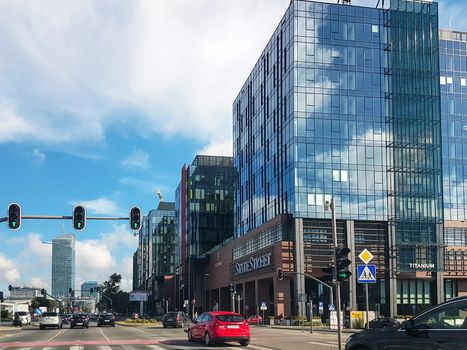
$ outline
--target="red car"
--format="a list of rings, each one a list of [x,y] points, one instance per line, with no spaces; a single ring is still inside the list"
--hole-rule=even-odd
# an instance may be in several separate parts
[[[249,324],[253,324],[257,325],[262,324],[262,317],[259,315],[251,315],[247,320],[247,321]]]
[[[248,324],[242,315],[232,312],[215,311],[211,312],[206,312],[202,314],[190,323],[187,331],[189,341],[204,340],[204,344],[208,346],[215,343],[234,341],[239,342],[241,346],[247,346],[250,341],[250,329]]]

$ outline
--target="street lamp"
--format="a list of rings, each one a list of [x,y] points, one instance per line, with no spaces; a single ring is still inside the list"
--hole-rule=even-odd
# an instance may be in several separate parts
[[[335,284],[336,294],[336,307],[337,317],[338,339],[338,350],[342,350],[342,337],[341,320],[340,316],[341,316],[340,284],[337,278],[337,235],[336,222],[335,205],[334,198],[331,198],[331,200],[325,202],[324,210],[331,210],[332,218],[332,223],[333,245],[334,256],[333,263],[333,280]]]
[[[210,276],[210,274],[209,273],[205,273],[204,276],[204,293],[205,311],[209,310],[208,309],[207,300],[207,292],[206,281],[206,277]]]

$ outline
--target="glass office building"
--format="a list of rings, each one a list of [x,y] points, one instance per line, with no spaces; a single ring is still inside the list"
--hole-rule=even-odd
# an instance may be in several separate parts
[[[63,234],[52,239],[52,296],[60,298],[69,297],[69,289],[75,290],[75,236],[72,234]]]
[[[448,30],[440,30],[440,77],[442,116],[443,181],[444,203],[444,227],[445,295],[447,299],[467,292],[467,226],[466,221],[467,181],[467,33]]]
[[[257,241],[260,250],[279,242],[293,242],[293,264],[283,262],[283,268],[322,277],[321,269],[332,262],[331,214],[324,210],[324,203],[332,198],[336,204],[338,244],[352,248],[351,269],[355,275],[343,285],[344,306],[354,309],[363,307],[362,288],[356,281],[357,256],[365,247],[375,255],[373,262],[377,265],[377,283],[370,288],[372,308],[390,314],[413,312],[412,305],[418,310],[443,299],[443,231],[439,49],[437,4],[432,2],[392,0],[386,9],[295,0],[290,5],[233,104],[234,165],[238,173],[235,209],[235,233],[237,238],[251,233],[251,244]],[[290,285],[292,303],[303,313],[303,294],[312,299],[315,305],[327,298],[320,286],[297,277]],[[277,235],[269,235],[272,219],[286,215],[290,224],[277,226]],[[234,248],[234,259],[245,259],[248,254]],[[270,239],[262,241],[258,238],[266,233]]]

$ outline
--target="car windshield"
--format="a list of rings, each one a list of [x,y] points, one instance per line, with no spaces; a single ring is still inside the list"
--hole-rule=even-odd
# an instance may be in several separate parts
[[[177,317],[178,315],[178,313],[168,313],[164,316],[165,318],[170,317]]]
[[[20,316],[27,315],[27,312],[23,311],[19,312],[16,312],[15,315]]]
[[[224,315],[217,315],[216,318],[222,322],[243,322],[244,320],[244,318],[243,317],[239,315],[226,314]]]
[[[44,317],[52,317],[57,316],[57,313],[55,312],[45,312],[41,315]]]

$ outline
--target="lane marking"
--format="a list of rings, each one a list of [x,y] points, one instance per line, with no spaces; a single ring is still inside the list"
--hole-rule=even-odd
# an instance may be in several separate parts
[[[110,341],[110,339],[104,334],[102,329],[99,327],[98,329],[99,331],[107,341]],[[110,349],[106,349],[104,350],[108,350]]]
[[[329,343],[313,342],[307,342],[307,343],[316,345],[325,346],[335,347],[339,344],[337,343]]]
[[[160,350],[164,350],[165,349],[157,345],[148,345],[146,346],[152,349]]]
[[[249,348],[253,348],[261,350],[272,350],[277,348],[268,347],[265,347],[256,345],[249,344],[248,347]]]
[[[127,345],[122,345],[121,347],[126,350],[135,350],[135,348],[131,346]]]
[[[64,333],[66,330],[59,330],[61,331],[57,331],[59,332],[53,336],[49,339],[46,341],[50,341],[52,340],[58,336]]]
[[[84,348],[84,346],[70,346],[70,348],[68,349],[73,350],[83,350]]]
[[[50,350],[53,348],[51,347],[46,347],[42,348],[42,350]]]

